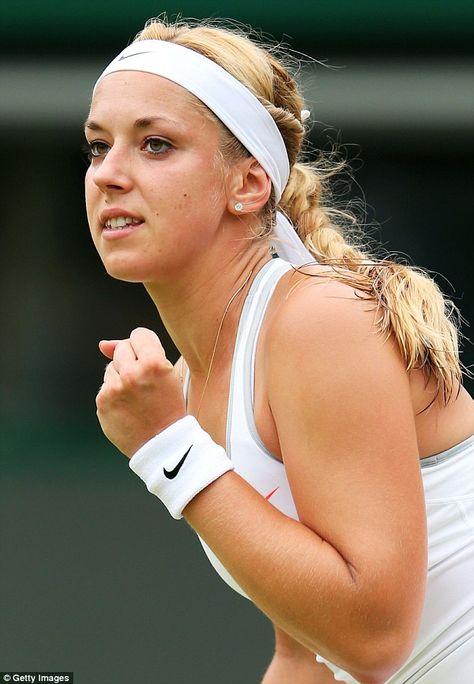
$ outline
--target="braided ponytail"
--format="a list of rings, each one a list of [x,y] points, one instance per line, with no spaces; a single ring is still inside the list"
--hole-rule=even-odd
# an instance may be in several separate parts
[[[265,49],[238,30],[196,21],[168,23],[158,19],[147,23],[137,40],[149,39],[168,40],[197,51],[220,65],[252,91],[272,116],[285,142],[290,163],[291,174],[278,208],[289,217],[303,242],[319,263],[329,265],[325,275],[349,284],[377,305],[379,314],[378,323],[380,331],[395,338],[408,370],[422,369],[427,379],[434,378],[445,404],[459,391],[462,375],[458,346],[458,313],[453,303],[444,297],[434,280],[420,269],[409,267],[388,259],[376,259],[345,235],[349,227],[355,228],[355,222],[351,214],[325,204],[331,178],[344,169],[346,163],[321,156],[315,164],[300,162],[305,130],[301,117],[304,101],[290,72],[276,56],[273,48]],[[249,153],[226,129],[221,152],[229,160]],[[266,237],[271,233],[276,207],[272,197],[259,219],[263,225],[256,237]]]
[[[351,215],[323,205],[326,178],[309,164],[295,164],[280,206],[291,219],[302,241],[318,262],[332,267],[328,275],[355,288],[377,304],[379,315],[378,322],[379,330],[384,334],[392,334],[397,342],[408,372],[422,368],[427,380],[434,378],[437,386],[437,394],[441,394],[444,402],[448,403],[458,392],[462,381],[462,368],[459,357],[459,314],[453,302],[445,297],[433,279],[421,269],[404,265],[389,259],[376,259],[346,238],[340,225],[351,221]],[[340,166],[333,171],[340,171]]]

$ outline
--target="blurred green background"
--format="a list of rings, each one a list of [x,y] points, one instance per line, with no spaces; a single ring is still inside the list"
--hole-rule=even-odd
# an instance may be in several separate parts
[[[247,23],[336,69],[319,65],[303,69],[301,76],[313,120],[312,143],[328,150],[335,139],[343,143],[354,163],[356,181],[344,199],[366,198],[369,222],[379,224],[373,235],[388,249],[409,255],[416,264],[444,275],[436,278],[461,309],[466,320],[473,322],[472,233],[474,58],[471,49],[474,9],[472,2],[339,0],[261,3],[208,0],[173,3],[106,1],[11,0],[0,7],[0,112],[2,213],[1,248],[1,397],[0,670],[74,671],[77,684],[257,683],[272,653],[272,632],[265,618],[248,602],[229,591],[207,563],[191,530],[171,519],[127,467],[127,461],[105,442],[95,421],[94,399],[105,365],[96,348],[100,337],[122,337],[139,324],[164,332],[142,288],[113,281],[106,276],[89,240],[83,204],[82,126],[94,80],[110,59],[129,42],[148,18],[164,12],[196,17],[228,17]],[[472,345],[465,344],[463,358],[466,364],[474,362]]]

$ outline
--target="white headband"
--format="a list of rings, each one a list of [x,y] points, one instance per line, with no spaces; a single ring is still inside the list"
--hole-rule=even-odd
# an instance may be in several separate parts
[[[121,71],[141,71],[161,76],[183,87],[204,103],[258,161],[271,179],[277,204],[288,181],[290,169],[286,148],[279,130],[270,114],[249,89],[219,65],[195,51],[168,41],[144,40],[134,42],[122,51],[106,68],[95,83],[94,92],[101,80],[110,73]],[[281,213],[277,211],[277,224],[275,232],[279,242],[274,246],[279,254],[295,265],[300,265],[314,261],[314,257],[306,250],[293,227]]]

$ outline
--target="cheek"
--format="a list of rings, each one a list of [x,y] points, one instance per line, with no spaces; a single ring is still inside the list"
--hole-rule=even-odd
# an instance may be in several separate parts
[[[92,227],[92,221],[94,210],[100,195],[100,192],[93,180],[92,174],[92,170],[93,169],[89,168],[85,176],[84,186],[85,192],[85,198],[86,212],[90,227]]]
[[[87,214],[89,219],[91,209],[92,201],[92,195],[93,187],[91,175],[91,171],[90,166],[85,175],[84,185],[85,195],[85,201]]]
[[[93,222],[94,212],[94,208],[96,204],[99,193],[97,187],[92,179],[91,169],[89,168],[85,176],[85,198],[86,214],[90,233],[94,244],[97,250],[99,246],[98,236],[93,229],[94,221]]]
[[[209,165],[207,170],[203,173],[202,166],[198,169],[189,186],[185,188],[181,198],[181,205],[184,207],[191,207],[199,214],[205,214],[210,217],[216,217],[221,215],[227,202],[225,185],[221,173],[217,172]]]
[[[210,229],[220,222],[225,205],[225,200],[222,193],[207,185],[205,187],[195,188],[194,191],[182,191],[172,204],[170,204],[171,213],[175,218],[186,226],[202,227]]]

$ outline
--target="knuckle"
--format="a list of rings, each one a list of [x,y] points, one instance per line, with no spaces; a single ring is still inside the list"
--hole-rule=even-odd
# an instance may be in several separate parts
[[[105,405],[105,399],[103,389],[101,388],[97,395],[95,400],[97,412],[99,413],[100,412],[104,409]]]
[[[132,389],[136,386],[137,382],[137,378],[135,373],[130,369],[125,369],[120,372],[120,377],[123,388],[127,390]]]
[[[153,381],[162,381],[173,367],[172,366],[165,357],[157,357],[152,359],[147,359],[143,364],[143,374],[146,379]]]
[[[105,411],[110,405],[112,403],[117,400],[121,393],[121,388],[115,384],[109,383],[104,383],[96,396],[96,405],[100,410]]]
[[[142,374],[153,376],[160,372],[160,364],[158,359],[154,358],[149,358],[141,362],[141,368]]]
[[[137,337],[141,337],[146,334],[150,332],[149,331],[148,329],[144,327],[135,327],[130,334],[130,339],[136,339]]]
[[[132,331],[130,335],[130,339],[136,341],[140,341],[143,343],[159,343],[159,338],[157,334],[152,330],[148,328],[142,327],[137,327]]]
[[[116,385],[112,385],[108,387],[107,392],[107,399],[109,403],[115,401],[121,397],[122,391],[120,387]]]
[[[124,348],[126,341],[124,340],[118,340],[116,344],[114,349],[113,356],[116,357],[119,352]]]
[[[110,373],[112,369],[112,362],[110,362],[106,364],[104,372],[104,382],[110,374]]]

